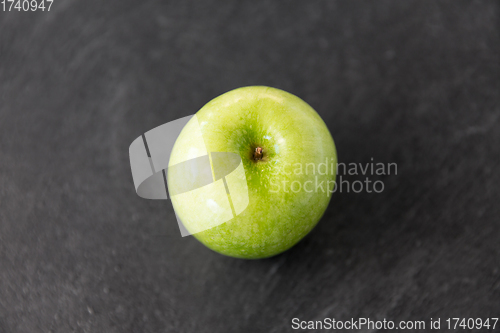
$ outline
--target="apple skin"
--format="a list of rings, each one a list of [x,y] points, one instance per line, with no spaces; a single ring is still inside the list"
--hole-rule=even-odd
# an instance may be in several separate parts
[[[326,189],[326,181],[335,181],[335,166],[330,173],[330,163],[336,166],[337,156],[335,145],[327,126],[313,108],[296,96],[275,88],[260,86],[251,86],[232,90],[208,102],[183,129],[176,141],[170,156],[169,166],[211,152],[237,152],[242,160],[248,188],[248,207],[241,213],[227,222],[193,235],[204,245],[221,254],[237,258],[256,259],[270,257],[289,249],[309,233],[322,217],[332,196]],[[180,196],[172,196],[172,202],[176,213],[189,231],[191,224],[208,218],[203,214],[196,215],[197,203]],[[327,160],[329,164],[327,174],[305,172],[307,162],[317,166]],[[290,184],[295,181],[304,184],[308,181],[307,190],[291,191]],[[192,126],[197,120],[205,147],[201,147]],[[257,146],[263,148],[263,159],[255,161],[253,154]],[[324,182],[325,191],[315,190],[315,184]],[[303,166],[303,172],[298,171],[296,162]],[[168,183],[174,180],[168,171]]]

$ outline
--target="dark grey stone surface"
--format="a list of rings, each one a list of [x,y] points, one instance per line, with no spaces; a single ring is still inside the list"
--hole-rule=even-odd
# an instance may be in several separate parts
[[[500,118],[499,1],[444,2],[424,1],[335,2],[331,1],[99,1],[55,0],[50,12],[22,13],[0,12],[0,332],[289,332],[292,318],[315,320],[327,317],[405,320],[457,317],[500,317]],[[322,221],[301,243],[282,255],[261,261],[236,260],[211,252],[193,238],[181,238],[169,202],[141,200],[134,192],[128,158],[128,145],[142,133],[165,122],[196,112],[205,102],[233,88],[256,84],[277,87],[300,96],[318,111],[334,135],[341,163],[397,162],[399,174],[376,178],[385,181],[383,193],[336,193]]]

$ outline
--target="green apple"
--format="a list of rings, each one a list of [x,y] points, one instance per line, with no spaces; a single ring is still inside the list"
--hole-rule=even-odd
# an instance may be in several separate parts
[[[337,154],[333,139],[326,125],[312,107],[296,96],[279,89],[261,86],[251,86],[233,90],[214,99],[201,108],[182,130],[175,143],[170,156],[168,175],[168,183],[183,181],[183,177],[171,171],[171,166],[214,152],[227,152],[239,154],[243,166],[238,185],[220,182],[219,188],[226,189],[221,191],[209,187],[183,195],[175,195],[171,198],[176,214],[186,228],[202,243],[214,251],[232,257],[252,259],[270,257],[291,248],[313,229],[324,213],[329,203],[336,175]],[[198,225],[209,225],[215,216],[207,213],[206,206],[219,209],[218,203],[227,200],[228,184],[231,191],[242,189],[249,194],[242,210],[235,212],[239,199],[234,196],[231,208],[234,217],[223,223],[196,233]]]

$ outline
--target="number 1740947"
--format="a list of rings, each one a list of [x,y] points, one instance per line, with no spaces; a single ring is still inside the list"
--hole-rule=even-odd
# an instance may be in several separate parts
[[[8,11],[50,11],[53,1],[54,0],[0,0],[0,9],[5,12]]]

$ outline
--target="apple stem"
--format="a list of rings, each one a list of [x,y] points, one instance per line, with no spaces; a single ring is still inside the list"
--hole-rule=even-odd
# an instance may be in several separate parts
[[[254,155],[254,160],[261,160],[263,156],[263,151],[261,147],[257,147],[255,150]]]

